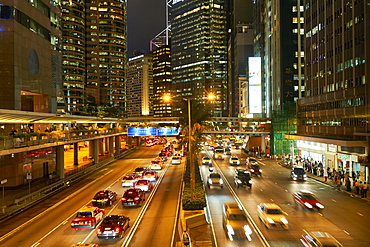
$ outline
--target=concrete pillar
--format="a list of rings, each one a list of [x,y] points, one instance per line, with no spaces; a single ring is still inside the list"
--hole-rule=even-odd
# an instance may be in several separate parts
[[[74,165],[78,165],[78,149],[79,147],[78,143],[74,143],[73,145],[74,151]]]
[[[118,155],[120,154],[121,145],[120,138],[121,140],[120,136],[115,136],[115,154]]]
[[[112,157],[114,156],[114,138],[113,136],[108,138],[107,139],[109,145],[108,149],[109,153],[109,156]]]
[[[64,174],[64,145],[60,145],[55,147],[56,161],[56,173],[59,178],[62,179],[65,177]]]
[[[266,153],[266,138],[265,140],[266,136],[262,135],[261,138],[261,153]]]
[[[127,139],[127,143],[129,148],[131,149],[132,147],[133,138],[130,136],[128,136]]]
[[[93,141],[89,141],[89,158],[92,158],[93,156]]]
[[[95,163],[95,164],[99,162],[99,144],[101,139],[95,139],[97,140],[92,140],[90,144],[91,144],[91,149],[92,153],[91,154],[92,158]]]
[[[98,140],[98,155],[104,155],[104,147],[103,143],[104,145],[103,140],[103,138],[99,139]]]

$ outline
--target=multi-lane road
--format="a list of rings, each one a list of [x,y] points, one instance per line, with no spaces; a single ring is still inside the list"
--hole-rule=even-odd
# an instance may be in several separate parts
[[[0,229],[0,246],[10,247],[17,246],[56,246],[67,247],[76,243],[96,243],[102,246],[174,246],[179,239],[177,230],[179,201],[184,165],[166,165],[159,173],[160,178],[151,192],[146,194],[146,199],[143,207],[121,208],[120,198],[125,190],[120,183],[122,177],[139,166],[148,166],[151,160],[158,155],[161,147],[158,145],[153,147],[144,147],[124,158],[119,160],[77,183],[65,190],[3,223]],[[231,167],[227,159],[213,161],[216,171],[220,172],[225,180],[224,188],[206,188],[209,208],[211,216],[213,238],[215,246],[301,246],[300,238],[304,231],[326,231],[333,235],[345,246],[370,246],[370,227],[368,223],[370,216],[369,202],[351,197],[347,193],[338,192],[332,187],[311,179],[305,182],[294,182],[289,179],[289,170],[269,160],[260,161],[263,171],[263,177],[252,177],[253,185],[251,190],[244,188],[236,188],[234,182],[235,167]],[[127,230],[122,239],[98,239],[94,229],[75,230],[70,228],[70,224],[77,211],[85,205],[89,205],[92,198],[96,192],[108,188],[117,192],[120,197],[112,206],[104,207],[106,214],[122,214],[129,217],[131,227]],[[241,203],[250,218],[250,224],[253,230],[251,241],[245,240],[231,241],[227,239],[222,224],[222,210],[223,202],[236,201]],[[257,205],[263,202],[273,202],[277,204],[286,212],[289,223],[289,229],[267,229],[257,217]],[[322,212],[304,210],[293,202],[292,193],[301,189],[305,189],[314,192],[326,207]],[[238,150],[233,150],[233,155],[239,155],[242,161],[241,167],[245,167],[245,155]],[[207,177],[209,172],[207,166],[201,166],[202,177]]]

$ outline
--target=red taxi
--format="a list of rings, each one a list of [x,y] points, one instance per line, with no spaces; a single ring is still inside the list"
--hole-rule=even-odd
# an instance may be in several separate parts
[[[72,220],[71,224],[71,228],[76,229],[81,229],[92,228],[94,229],[99,222],[104,218],[105,212],[104,210],[97,207],[89,206],[84,206],[86,207],[81,208],[74,219]]]

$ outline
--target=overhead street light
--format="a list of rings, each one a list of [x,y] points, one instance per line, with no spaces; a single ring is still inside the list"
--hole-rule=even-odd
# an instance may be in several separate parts
[[[192,137],[191,139],[192,133],[192,129],[191,100],[192,100],[189,96],[189,98],[184,97],[183,99],[187,101],[188,115],[188,150],[190,162],[190,178],[191,190],[194,194],[196,181],[195,174],[195,166],[193,158],[192,141]],[[161,98],[166,102],[170,102],[172,98],[170,94],[166,94]],[[213,93],[209,93],[206,98],[210,101],[212,101],[216,99],[216,97]]]

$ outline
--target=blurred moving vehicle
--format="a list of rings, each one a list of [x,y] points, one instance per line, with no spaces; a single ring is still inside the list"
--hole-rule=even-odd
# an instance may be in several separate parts
[[[121,181],[122,185],[122,187],[133,187],[135,182],[137,179],[136,175],[134,174],[128,174],[130,175],[125,175],[122,179]]]
[[[223,181],[220,174],[215,172],[213,172],[208,175],[207,184],[207,185],[210,189],[211,186],[217,186],[223,188]]]
[[[245,214],[242,210],[237,203],[224,203],[223,210],[223,226],[226,234],[228,238],[232,241],[236,239],[243,239],[247,238],[250,242],[252,240],[251,237],[252,231],[249,225],[249,223]]]
[[[149,169],[146,167],[138,167],[133,171],[133,175],[134,174],[140,177],[141,177],[143,172],[147,171]]]
[[[225,147],[225,155],[231,155],[231,150],[228,146],[226,149]]]
[[[318,231],[310,232],[305,231],[305,235],[302,235],[302,239],[300,239],[301,243],[306,247],[343,247],[343,245],[339,242],[330,234],[326,232],[322,232]]]
[[[128,217],[121,215],[109,215],[111,216],[107,216],[102,222],[101,224],[97,229],[96,231],[98,239],[103,238],[107,239],[114,238],[121,238],[123,237],[123,233],[129,228],[129,221],[130,221],[129,217]]]
[[[249,171],[252,175],[261,176],[262,178],[262,170],[259,164],[257,163],[248,163],[247,166],[249,170]]]
[[[91,202],[93,206],[101,206],[112,205],[115,200],[116,202],[117,198],[117,193],[110,190],[103,190],[105,191],[101,191],[97,192]]]
[[[126,190],[123,195],[121,199],[121,201],[122,207],[129,206],[141,206],[145,200],[145,193],[140,189],[131,188],[127,190]]]
[[[181,163],[181,156],[177,155],[173,155],[175,156],[172,156],[171,164],[174,165],[182,164]]]
[[[104,210],[97,207],[89,206],[83,206],[85,207],[81,208],[74,218],[71,223],[71,228],[76,229],[81,229],[92,228],[94,229],[99,222],[104,218],[105,212]]]
[[[303,167],[297,166],[296,166],[292,168],[290,175],[291,179],[295,180],[296,181],[305,181],[307,180],[307,176]]]
[[[254,158],[249,157],[249,158],[246,159],[246,165],[248,166],[250,164],[254,164],[254,163],[258,164],[258,161]]]
[[[285,216],[286,212],[285,214],[278,205],[273,203],[263,203],[257,206],[258,215],[259,219],[263,222],[268,229],[269,229],[273,227],[281,227],[285,229],[289,229],[288,221]]]
[[[216,146],[215,148],[214,146],[213,152],[213,156],[214,160],[224,160],[224,148],[220,146]]]
[[[202,159],[202,165],[211,165],[212,163],[211,158],[207,157],[209,156],[204,156]]]
[[[250,188],[251,190],[252,184],[251,175],[249,171],[246,169],[241,168],[237,168],[235,171],[236,174],[234,178],[234,181],[237,188],[241,186],[243,187],[245,186]]]
[[[297,192],[296,191],[293,195],[294,202],[301,206],[308,209],[315,209],[320,210],[324,209],[324,205],[320,202],[319,202],[317,198],[312,192],[305,190],[301,190]]]
[[[232,156],[231,158],[230,156],[229,163],[232,167],[233,165],[240,166],[240,159],[236,156]]]
[[[142,179],[145,179],[150,181],[153,182],[157,181],[158,177],[156,172],[154,171],[152,171],[148,170],[150,171],[145,171],[142,176]]]
[[[153,186],[151,181],[144,179],[140,179],[135,182],[134,188],[140,189],[145,192],[148,192],[152,190]]]

